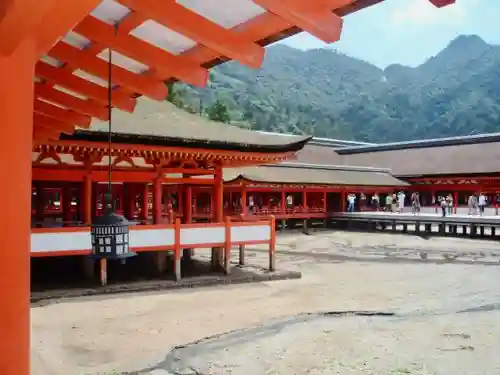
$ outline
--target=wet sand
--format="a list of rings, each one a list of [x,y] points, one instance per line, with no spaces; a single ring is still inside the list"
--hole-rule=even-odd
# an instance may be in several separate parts
[[[418,237],[385,234],[325,233],[309,235],[288,234],[278,237],[277,267],[302,271],[303,279],[160,293],[133,294],[106,298],[86,298],[32,309],[32,338],[33,375],[77,375],[155,369],[144,373],[167,374],[162,368],[184,374],[223,374],[246,375],[275,374],[381,374],[443,375],[456,374],[478,375],[500,373],[500,362],[496,354],[500,348],[500,315],[496,310],[500,301],[500,290],[497,286],[500,252],[496,242],[440,238],[423,239]],[[347,310],[368,310],[394,312],[394,317],[355,317],[295,316],[302,313]],[[267,255],[263,248],[248,252],[248,262],[257,265],[267,265]],[[193,342],[213,334],[216,338],[169,353],[172,347]],[[200,249],[196,256],[208,257]],[[234,330],[238,332],[228,335],[223,333]],[[423,252],[428,260],[421,261]]]

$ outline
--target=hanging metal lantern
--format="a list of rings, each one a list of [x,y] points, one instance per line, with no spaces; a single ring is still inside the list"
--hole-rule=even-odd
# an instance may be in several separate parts
[[[91,228],[91,236],[93,256],[97,258],[115,259],[124,260],[137,254],[130,251],[129,242],[129,223],[126,218],[113,212],[112,206],[107,196],[106,211],[104,215],[96,218],[93,222]]]
[[[124,263],[127,258],[137,255],[129,250],[129,223],[126,218],[115,213],[113,207],[112,184],[112,56],[111,49],[109,49],[108,73],[108,155],[109,159],[108,164],[108,191],[105,195],[105,215],[95,218],[91,226],[91,239],[93,256],[100,259],[119,259]]]

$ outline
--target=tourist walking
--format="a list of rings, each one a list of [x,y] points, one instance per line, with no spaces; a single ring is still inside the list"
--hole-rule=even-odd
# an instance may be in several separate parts
[[[384,210],[388,212],[391,212],[392,210],[392,204],[393,199],[391,194],[388,194],[385,199],[385,205]]]
[[[419,213],[420,213],[420,202],[419,193],[417,192],[413,192],[411,196],[412,212],[415,215]]]
[[[468,201],[468,214],[471,215],[476,215],[477,213],[477,207],[478,203],[477,198],[475,194],[473,194],[469,196]]]
[[[372,196],[371,200],[372,206],[373,207],[375,211],[379,211],[380,207],[380,199],[377,193],[376,193]]]
[[[442,213],[442,217],[445,217],[447,212],[448,205],[446,199],[444,197],[440,197],[440,204]]]
[[[397,202],[397,197],[395,193],[392,194],[391,213],[392,212],[396,212]]]
[[[483,216],[487,202],[486,196],[482,193],[480,193],[478,200],[479,209],[479,213],[482,217]]]
[[[402,191],[401,190],[398,194],[397,198],[398,206],[398,211],[399,213],[403,213],[405,204],[405,198],[406,196],[404,192]]]
[[[362,193],[360,195],[359,205],[360,211],[364,211],[366,208],[367,203],[366,202],[366,195]]]
[[[352,193],[348,195],[347,199],[348,203],[348,207],[347,211],[352,213],[353,212],[355,211],[355,204],[356,198],[355,194],[352,194]]]
[[[448,214],[451,216],[453,213],[453,196],[450,194],[449,193],[446,199],[447,204],[448,208]]]

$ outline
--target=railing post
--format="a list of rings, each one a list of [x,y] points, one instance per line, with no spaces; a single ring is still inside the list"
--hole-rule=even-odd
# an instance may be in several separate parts
[[[230,275],[230,268],[231,250],[232,246],[231,245],[231,218],[228,216],[226,216],[225,221],[225,245],[224,252],[225,250],[224,263],[224,271],[226,275]]]
[[[269,271],[275,271],[276,241],[275,219],[274,214],[270,219],[270,231],[269,254]]]
[[[175,219],[174,230],[174,273],[176,281],[180,281],[181,277],[181,247],[182,249],[181,242],[181,222],[180,218]]]
[[[99,263],[100,269],[100,282],[101,286],[103,286],[107,285],[107,259],[105,258],[101,258]]]

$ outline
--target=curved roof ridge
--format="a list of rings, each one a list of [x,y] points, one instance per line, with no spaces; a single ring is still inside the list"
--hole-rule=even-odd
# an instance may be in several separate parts
[[[303,163],[289,162],[282,162],[278,164],[268,165],[262,165],[262,167],[272,167],[295,168],[311,169],[332,170],[354,171],[363,172],[363,171],[370,172],[379,172],[392,173],[391,169],[387,168],[376,167],[364,166],[340,165],[320,164]]]
[[[493,143],[500,142],[500,133],[490,133],[488,134],[481,134],[430,139],[417,140],[411,141],[385,143],[381,144],[360,146],[345,147],[337,149],[336,152],[341,155],[355,154],[369,152],[393,151],[397,150],[423,148],[454,146],[480,143]]]

